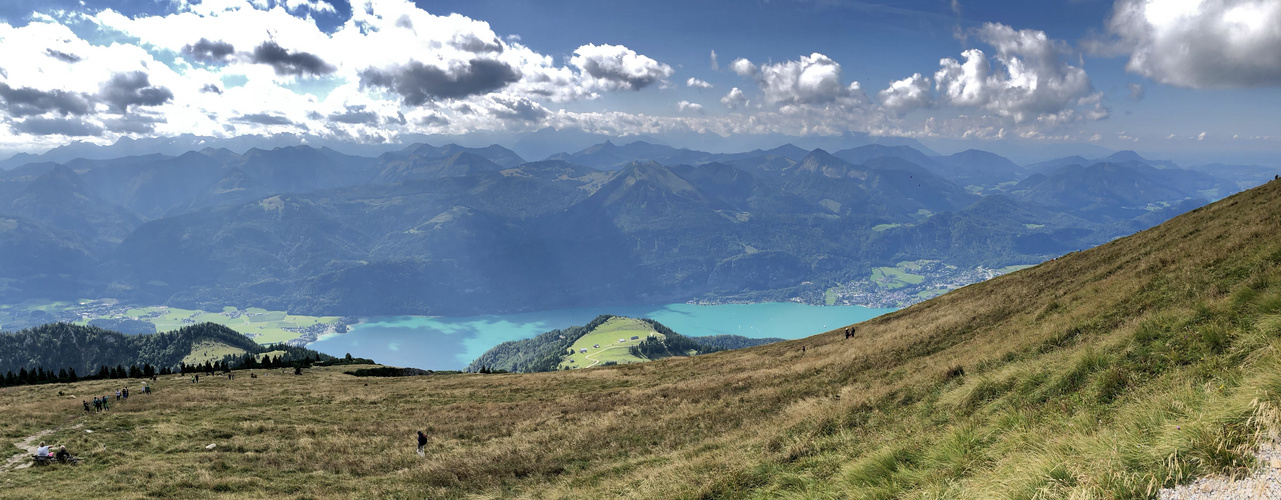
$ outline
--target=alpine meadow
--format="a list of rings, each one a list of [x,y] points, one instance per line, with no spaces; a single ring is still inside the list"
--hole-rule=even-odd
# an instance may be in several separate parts
[[[789,2],[494,0],[18,0],[0,3],[0,499],[558,499],[1281,500],[1281,52],[1281,0],[850,0]]]

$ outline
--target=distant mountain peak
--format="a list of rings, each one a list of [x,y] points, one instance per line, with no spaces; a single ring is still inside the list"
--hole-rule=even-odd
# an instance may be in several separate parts
[[[1148,160],[1133,150],[1123,150],[1103,158],[1107,160],[1120,162],[1127,161],[1134,161],[1147,162]]]

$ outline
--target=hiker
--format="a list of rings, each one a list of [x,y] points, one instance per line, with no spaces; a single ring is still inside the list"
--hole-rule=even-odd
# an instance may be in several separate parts
[[[116,390],[115,394],[117,402],[118,401],[121,399],[121,392],[120,390]]]
[[[98,397],[94,397],[93,400],[93,404],[95,411],[100,412],[101,410],[101,402]]]
[[[802,346],[802,352],[805,353],[806,351],[806,346]]]
[[[90,408],[88,401],[82,400],[83,408],[84,406],[84,411],[88,413],[89,412],[91,411]]]
[[[55,457],[59,462],[66,463],[70,460],[71,456],[67,451],[65,445],[61,445],[59,450],[56,454]]]
[[[425,447],[428,441],[426,436],[420,429],[417,433],[417,441],[418,443],[417,452],[419,456],[425,456]]]
[[[38,457],[48,457],[50,454],[50,450],[46,443],[42,441],[39,446],[35,454]]]
[[[109,396],[104,396],[102,399],[102,403],[104,411],[109,410]]]
[[[195,376],[194,374],[194,379],[193,379],[195,383],[198,383],[199,381],[199,376],[197,373]]]

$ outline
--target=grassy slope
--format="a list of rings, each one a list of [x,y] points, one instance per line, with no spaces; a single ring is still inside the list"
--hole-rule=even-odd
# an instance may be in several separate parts
[[[435,376],[372,380],[343,376],[338,369],[319,369],[303,375],[188,383],[162,380],[157,395],[128,402],[108,415],[77,418],[80,399],[55,396],[114,387],[107,382],[0,389],[0,437],[11,441],[44,428],[63,428],[53,437],[89,459],[76,469],[40,468],[0,474],[0,486],[16,497],[37,497],[51,490],[106,497],[328,496],[409,498],[470,496],[563,498],[623,497],[1004,498],[1141,498],[1193,476],[1245,469],[1254,432],[1274,419],[1281,382],[1281,182],[1275,182],[1182,216],[1151,231],[969,287],[859,325],[857,338],[845,341],[841,331],[749,349],[600,369],[530,374]],[[419,459],[412,451],[412,431],[421,427],[433,437],[428,460]],[[95,434],[65,428],[77,419]]]
[[[628,348],[638,344],[656,331],[647,324],[635,319],[623,317],[614,317],[577,340],[572,347],[574,354],[561,363],[560,368],[584,368],[597,362],[602,363],[613,361],[619,364],[642,362],[648,361],[630,354]],[[580,349],[588,349],[586,354],[579,353]],[[640,340],[630,340],[634,336],[639,336]],[[570,363],[568,359],[574,359],[576,363]],[[627,340],[624,342],[618,342],[619,338]],[[593,345],[601,345],[594,349]]]
[[[202,364],[206,362],[210,362],[222,360],[226,355],[241,355],[247,352],[243,349],[227,345],[223,343],[214,341],[201,341],[192,347],[191,353],[184,357],[182,362],[188,364]]]

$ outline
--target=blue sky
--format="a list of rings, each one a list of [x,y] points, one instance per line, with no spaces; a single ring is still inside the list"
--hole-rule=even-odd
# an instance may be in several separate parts
[[[1155,151],[1242,150],[1281,155],[1281,0],[1073,0],[1036,2],[943,0],[867,2],[833,0],[588,2],[359,0],[354,6],[341,0],[174,0],[122,1],[10,0],[0,9],[0,151],[38,151],[75,141],[110,143],[122,137],[160,137],[185,133],[218,136],[295,133],[359,142],[396,142],[401,135],[531,131],[549,127],[626,136],[672,133],[838,135],[848,131],[982,145],[998,141],[1090,143],[1109,148]]]

